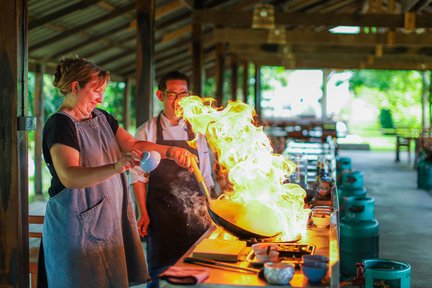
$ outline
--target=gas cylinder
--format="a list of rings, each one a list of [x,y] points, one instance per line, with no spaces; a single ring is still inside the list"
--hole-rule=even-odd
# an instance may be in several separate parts
[[[349,276],[351,277],[356,275],[356,263],[361,262],[365,259],[378,258],[379,250],[379,223],[374,217],[374,199],[370,197],[350,197],[346,204],[345,216],[340,220],[340,260],[341,274],[344,276]]]
[[[339,186],[342,189],[352,190],[359,189],[363,188],[364,183],[363,180],[363,173],[360,171],[355,171],[353,170],[342,174],[341,179]]]
[[[423,158],[418,161],[417,168],[417,187],[420,189],[428,190],[432,190],[432,162],[428,160]]]
[[[363,261],[364,269],[365,287],[378,287],[401,288],[410,288],[410,280],[411,266],[406,263],[398,261],[383,259],[367,259]]]
[[[336,179],[337,185],[340,185],[341,184],[342,174],[346,173],[350,171],[351,171],[352,167],[351,163],[351,159],[347,157],[338,157],[336,160]]]

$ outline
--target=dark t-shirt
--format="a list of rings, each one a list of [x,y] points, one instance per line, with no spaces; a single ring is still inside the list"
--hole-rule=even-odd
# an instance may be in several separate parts
[[[58,143],[66,145],[80,151],[75,125],[69,117],[65,115],[55,113],[46,122],[43,131],[43,156],[52,176],[51,185],[49,189],[49,195],[52,197],[62,191],[65,187],[60,181],[53,166],[52,159],[50,153],[50,149],[54,144]],[[115,135],[119,126],[119,125],[117,120],[110,114],[103,110],[99,109],[106,118]],[[96,117],[96,115],[93,111],[91,116]]]

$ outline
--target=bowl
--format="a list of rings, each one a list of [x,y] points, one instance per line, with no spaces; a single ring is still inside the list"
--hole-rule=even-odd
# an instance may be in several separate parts
[[[329,260],[327,256],[321,255],[303,255],[302,257],[303,263],[310,262],[317,262],[328,263]]]
[[[261,252],[265,252],[270,246],[270,250],[275,251],[279,250],[278,249],[278,245],[273,243],[257,243],[252,245],[252,248],[255,253]]]
[[[294,265],[290,263],[285,263],[279,262],[277,263],[265,263],[264,266],[264,276],[266,280],[269,284],[282,285],[286,285],[290,282],[294,275],[295,270],[295,266]]]
[[[159,164],[161,160],[161,156],[159,152],[155,151],[145,151],[143,154],[142,158],[140,161],[140,166],[144,172],[149,173],[156,169]]]
[[[301,267],[304,275],[308,278],[309,282],[314,283],[319,283],[324,278],[326,274],[328,269],[328,265],[327,263],[319,262],[305,262],[301,264]]]
[[[323,228],[327,227],[330,223],[330,215],[328,214],[313,214],[312,216],[312,220],[316,227],[321,228]]]
[[[269,252],[265,251],[260,251],[255,253],[256,260],[259,262],[277,262],[278,260],[279,253],[278,251],[270,250]]]

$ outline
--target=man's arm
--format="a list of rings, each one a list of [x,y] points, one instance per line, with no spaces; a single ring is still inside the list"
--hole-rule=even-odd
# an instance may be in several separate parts
[[[141,237],[145,237],[147,234],[148,224],[149,226],[150,221],[147,210],[146,203],[146,198],[147,190],[146,183],[144,183],[140,181],[139,181],[132,184],[133,186],[134,193],[137,204],[139,215],[138,222],[137,220],[138,230]]]

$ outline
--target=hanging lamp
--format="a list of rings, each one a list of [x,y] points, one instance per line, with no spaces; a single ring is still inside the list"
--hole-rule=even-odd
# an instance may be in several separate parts
[[[253,15],[252,28],[255,29],[273,29],[275,26],[275,17],[274,6],[270,4],[255,4],[254,6]]]
[[[286,36],[285,27],[282,25],[278,25],[274,28],[269,30],[268,34],[267,43],[276,44],[285,44],[286,42]]]

